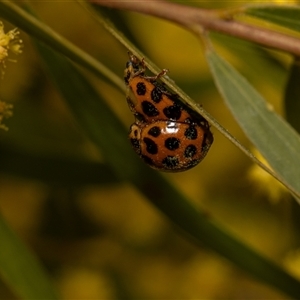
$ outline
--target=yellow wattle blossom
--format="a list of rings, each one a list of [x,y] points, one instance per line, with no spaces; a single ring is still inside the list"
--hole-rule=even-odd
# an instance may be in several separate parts
[[[20,33],[18,29],[16,28],[7,32],[6,34],[4,31],[4,26],[2,22],[0,20],[0,63],[4,66],[5,66],[5,62],[8,58],[9,52],[10,51],[15,54],[19,54],[22,53],[22,40],[18,38]]]
[[[257,165],[253,164],[249,169],[247,174],[249,179],[253,184],[255,190],[258,194],[263,195],[273,204],[277,203],[287,197],[288,193],[287,189],[279,182],[269,174],[263,170]],[[251,152],[253,152],[256,157],[261,161],[268,166],[268,164],[261,154],[255,149]]]
[[[12,116],[12,110],[13,106],[10,104],[5,103],[7,102],[0,101],[0,129],[8,130],[7,126],[5,126],[2,122],[4,118],[7,118]]]
[[[22,53],[22,41],[19,37],[20,31],[16,28],[5,33],[4,30],[4,26],[2,22],[0,20],[0,66],[2,66],[2,77],[4,73],[3,68],[5,68],[5,64],[6,60],[8,60],[12,61],[13,60],[8,58],[10,52],[15,53],[13,54],[18,54]],[[2,101],[0,101],[0,129],[7,130],[8,128],[3,123],[3,118],[7,118],[12,116],[12,110],[13,106]]]

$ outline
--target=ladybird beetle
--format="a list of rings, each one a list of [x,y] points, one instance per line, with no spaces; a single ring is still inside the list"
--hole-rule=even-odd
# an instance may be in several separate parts
[[[213,137],[207,121],[201,115],[195,115],[187,110],[178,100],[179,96],[170,92],[161,84],[156,81],[168,72],[164,68],[158,75],[151,77],[145,75],[146,68],[144,62],[129,52],[129,57],[124,74],[124,80],[127,87],[127,102],[131,111],[135,117],[135,122],[131,126],[129,136],[132,145],[137,154],[151,167],[160,171],[175,172],[185,171],[195,166],[204,158],[213,142]]]

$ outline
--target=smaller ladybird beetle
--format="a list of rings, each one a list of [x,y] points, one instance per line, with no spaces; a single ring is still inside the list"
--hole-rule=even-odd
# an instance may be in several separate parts
[[[213,137],[207,121],[201,116],[190,113],[178,100],[179,96],[170,92],[161,84],[156,81],[161,77],[166,74],[167,70],[163,69],[158,75],[151,77],[145,75],[146,68],[143,60],[140,61],[137,57],[129,53],[130,60],[127,62],[124,77],[125,84],[127,85],[127,100],[129,107],[135,118],[135,122],[131,126],[129,136],[132,145],[137,154],[149,165],[153,168],[161,171],[176,172],[184,171],[189,169],[196,165],[204,158],[213,142]]]

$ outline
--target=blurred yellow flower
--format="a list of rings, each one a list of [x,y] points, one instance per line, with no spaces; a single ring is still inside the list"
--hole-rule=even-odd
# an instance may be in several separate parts
[[[0,101],[0,129],[7,130],[8,130],[7,126],[6,126],[2,123],[4,118],[7,118],[12,116],[12,110],[13,106],[2,101]]]
[[[2,22],[0,20],[0,64],[2,68],[1,72],[3,77],[4,72],[3,69],[5,68],[5,64],[6,60],[8,60],[12,61],[13,60],[8,58],[10,52],[15,53],[13,54],[18,54],[22,53],[22,41],[19,37],[20,31],[16,28],[5,33],[4,30],[4,26]],[[7,118],[12,116],[12,110],[13,106],[2,101],[0,101],[0,129],[7,130],[8,130],[7,126],[3,124],[3,118]]]
[[[0,20],[0,62],[4,67],[5,65],[5,60],[8,59],[9,51],[10,51],[15,54],[19,54],[22,53],[22,47],[23,47],[21,38],[20,40],[19,37],[20,31],[16,28],[7,32],[6,34],[4,31],[4,26],[2,22]]]
[[[259,167],[258,165],[254,164],[249,168],[248,173],[248,177],[255,186],[256,190],[258,193],[266,196],[270,202],[274,204],[277,203],[284,198],[287,194],[287,189],[279,182],[269,174]],[[261,154],[256,150],[252,151],[256,157],[261,161],[268,166],[268,164]]]

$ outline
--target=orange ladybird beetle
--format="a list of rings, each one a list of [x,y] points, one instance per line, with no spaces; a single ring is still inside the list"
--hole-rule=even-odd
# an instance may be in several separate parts
[[[168,72],[164,68],[158,75],[151,77],[145,75],[146,67],[144,62],[129,52],[129,60],[126,65],[124,76],[124,80],[127,87],[127,100],[129,107],[135,118],[135,122],[131,126],[129,136],[132,145],[137,154],[151,167],[160,171],[173,172],[178,172],[187,170],[195,166],[204,158],[213,142],[213,137],[209,127],[209,123],[200,115],[195,115],[182,105],[178,100],[179,96],[170,92],[161,84],[156,81]]]

